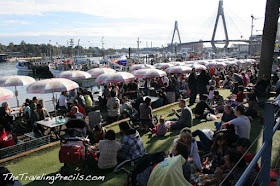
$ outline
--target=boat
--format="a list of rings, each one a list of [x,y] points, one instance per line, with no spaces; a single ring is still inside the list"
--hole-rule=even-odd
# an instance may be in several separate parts
[[[104,57],[104,58],[100,60],[100,64],[105,64],[109,66],[109,67],[118,71],[128,69],[127,64],[127,59],[125,55],[119,55],[115,54],[117,55],[108,55]]]
[[[5,54],[0,54],[0,62],[6,62],[7,60],[7,55]]]
[[[16,67],[19,71],[32,72],[33,70],[33,66],[32,62],[24,60],[18,60],[16,66]]]

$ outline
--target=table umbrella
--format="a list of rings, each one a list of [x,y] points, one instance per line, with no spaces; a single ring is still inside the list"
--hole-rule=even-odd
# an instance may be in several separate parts
[[[12,99],[13,95],[14,95],[13,92],[7,89],[3,88],[0,87],[0,101],[9,100],[7,99]]]
[[[27,76],[23,76],[13,75],[14,76],[9,76],[1,77],[0,80],[0,86],[3,87],[9,87],[14,86],[15,88],[15,93],[17,104],[18,108],[19,107],[19,103],[18,96],[17,86],[23,86],[28,85],[35,82],[35,79],[31,77]]]
[[[92,77],[89,73],[82,71],[76,70],[72,70],[74,71],[64,71],[60,73],[55,77],[58,78],[63,78],[73,80],[82,80],[87,79]]]
[[[194,67],[196,71],[199,71],[206,70],[206,67],[203,65],[198,64],[194,64],[192,67],[193,69]]]
[[[92,69],[88,71],[87,71],[92,77],[96,78],[102,74],[107,73],[113,73],[117,72],[113,69],[107,68],[96,68]]]
[[[136,64],[138,65],[133,65],[130,67],[130,71],[134,71],[142,69],[154,69],[155,67],[151,65],[145,64]]]
[[[135,78],[136,77],[132,74],[128,72],[117,72],[115,73],[110,73],[110,75],[106,78],[105,83],[113,83],[126,82],[130,82],[134,80]],[[141,69],[144,70],[151,70],[149,69]]]
[[[168,63],[158,63],[153,66],[157,69],[166,69],[170,67],[173,67],[175,65]]]
[[[135,77],[140,78],[149,78],[162,77],[167,75],[166,72],[162,71],[163,70],[153,69],[143,69],[135,71],[134,70],[133,74]]]
[[[183,62],[169,62],[169,64],[171,64],[175,66],[185,66],[185,63]]]
[[[170,67],[165,70],[166,73],[178,73],[182,74],[187,73],[191,73],[192,68],[188,66],[173,66],[175,67]]]
[[[54,95],[55,92],[71,91],[70,90],[78,88],[79,86],[77,83],[68,79],[62,78],[50,78],[52,79],[47,79],[38,81],[31,84],[27,87],[27,93],[36,94],[43,94],[52,93],[53,97],[53,100],[54,110],[56,110],[56,101]],[[56,111],[55,114],[56,116]]]

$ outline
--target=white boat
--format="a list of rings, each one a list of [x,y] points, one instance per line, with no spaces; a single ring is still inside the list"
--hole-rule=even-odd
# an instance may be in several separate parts
[[[21,71],[30,72],[34,71],[32,70],[33,68],[33,64],[31,62],[23,60],[18,60],[16,66],[17,69]]]
[[[111,68],[116,70],[119,71],[128,69],[127,64],[127,59],[125,55],[119,55],[115,54],[117,55],[108,55],[104,57],[104,58],[100,60],[100,64],[106,64]]]

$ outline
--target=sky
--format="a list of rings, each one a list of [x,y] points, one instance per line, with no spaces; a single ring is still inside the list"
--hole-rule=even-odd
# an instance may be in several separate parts
[[[68,41],[73,38],[76,46],[80,38],[80,45],[87,47],[91,46],[96,47],[102,47],[102,37],[104,37],[104,44],[105,48],[118,48],[137,47],[137,37],[141,41],[140,48],[147,47],[161,47],[166,45],[171,42],[175,21],[178,21],[179,30],[182,42],[196,41],[201,40],[211,40],[218,8],[219,0],[173,0],[171,1],[159,0],[53,0],[0,0],[0,43],[7,45],[11,42],[18,44],[23,40],[27,43],[39,44],[43,43],[47,44],[67,46]],[[251,15],[255,16],[253,34],[262,34],[265,12],[266,0],[223,0],[226,23],[230,39],[248,39],[251,32]],[[220,18],[215,39],[224,39],[224,32],[221,17]],[[177,35],[175,35],[175,42],[179,42]]]

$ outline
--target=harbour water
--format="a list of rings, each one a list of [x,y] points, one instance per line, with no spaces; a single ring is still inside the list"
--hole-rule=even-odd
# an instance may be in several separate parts
[[[29,94],[25,91],[28,86],[18,86],[17,88],[19,96],[18,97],[20,106],[21,105],[26,101],[24,100],[28,98],[31,99],[35,96],[44,100],[45,107],[46,107],[48,111],[53,111],[54,109],[54,107],[51,100],[52,100],[52,94]],[[26,75],[33,76],[37,81],[42,79],[46,79],[48,77],[42,77],[36,76],[34,77],[31,72],[29,74],[25,72],[18,71],[16,67],[16,62],[3,62],[5,63],[0,63],[0,71],[1,77],[15,75]],[[14,95],[13,99],[7,100],[5,102],[9,103],[10,107],[16,107],[16,98]],[[3,87],[10,90],[13,92],[15,92],[15,87]],[[93,87],[92,90],[92,92],[98,91],[100,89],[97,87]],[[60,94],[61,93],[55,93],[56,98],[59,98]],[[2,104],[3,100],[0,104]]]

